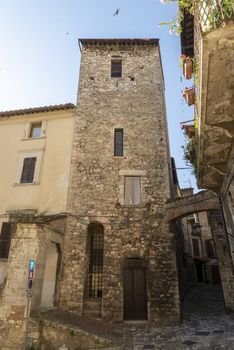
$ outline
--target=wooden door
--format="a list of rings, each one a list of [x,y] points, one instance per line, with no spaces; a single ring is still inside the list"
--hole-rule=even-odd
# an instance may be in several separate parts
[[[124,320],[147,320],[147,304],[146,281],[146,269],[142,267],[125,267],[124,270]]]

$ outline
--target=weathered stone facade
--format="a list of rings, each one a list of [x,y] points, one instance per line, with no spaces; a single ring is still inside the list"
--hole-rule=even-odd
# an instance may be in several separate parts
[[[232,147],[232,150],[230,154],[228,165],[228,170],[227,175],[224,180],[221,191],[221,197],[223,210],[224,214],[227,233],[227,235],[231,252],[233,264],[234,264],[234,147]]]
[[[170,195],[171,185],[167,126],[164,97],[164,86],[159,47],[157,39],[145,40],[123,40],[81,40],[82,48],[77,112],[74,129],[73,150],[68,205],[68,211],[72,214],[67,223],[62,279],[60,287],[60,307],[82,315],[86,313],[85,306],[87,302],[87,280],[89,264],[89,241],[87,229],[90,222],[102,223],[104,230],[104,250],[103,271],[101,306],[101,316],[107,319],[120,320],[124,319],[124,294],[123,271],[125,267],[133,266],[145,269],[147,278],[147,318],[161,322],[176,322],[179,317],[179,299],[177,273],[173,235],[170,231],[168,224],[164,222],[165,204]],[[141,205],[131,206],[125,205],[125,195],[124,182],[126,176],[140,177],[141,189]],[[123,129],[124,141],[124,152],[122,157],[114,157],[114,129]],[[122,78],[110,77],[111,59],[122,60]]]
[[[2,285],[2,291],[0,295],[0,335],[1,349],[7,350],[11,349],[17,350],[22,348],[22,344],[26,341],[25,336],[27,314],[29,315],[30,311],[38,311],[41,307],[41,301],[43,293],[43,289],[45,282],[45,270],[48,264],[46,259],[48,247],[55,244],[63,246],[63,230],[65,223],[65,218],[55,220],[51,226],[49,218],[42,218],[16,215],[15,218],[11,217],[11,220],[15,221],[14,225],[14,229],[12,233],[11,246],[8,262],[7,278],[4,285]],[[32,292],[28,291],[29,265],[29,260],[33,258],[35,262],[35,275],[33,279],[33,285]],[[50,289],[47,283],[47,289]]]

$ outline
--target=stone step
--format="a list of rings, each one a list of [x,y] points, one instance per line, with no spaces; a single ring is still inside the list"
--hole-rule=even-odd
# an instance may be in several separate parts
[[[85,299],[84,301],[84,305],[91,308],[94,307],[100,307],[101,309],[101,300],[93,299]]]
[[[114,347],[110,347],[100,348],[100,350],[120,350],[123,348],[119,346],[112,346]],[[97,348],[91,348],[88,350],[97,350]]]
[[[84,316],[94,317],[96,318],[100,318],[101,316],[101,300],[91,299],[87,299],[85,300],[84,301],[84,305],[83,312]]]
[[[89,317],[97,319],[101,319],[101,312],[100,312],[93,310],[84,310],[83,314],[85,317]]]
[[[111,346],[101,347],[100,350],[122,350],[122,346],[118,345],[113,345],[115,346]],[[97,350],[97,348],[91,348],[88,350]]]

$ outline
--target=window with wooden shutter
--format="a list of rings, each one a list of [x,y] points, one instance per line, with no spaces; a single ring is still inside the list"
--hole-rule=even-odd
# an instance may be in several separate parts
[[[115,129],[114,138],[114,156],[123,156],[123,129]]]
[[[197,239],[192,239],[193,249],[193,255],[196,257],[200,257],[200,253],[199,240]]]
[[[36,161],[37,158],[35,157],[31,157],[29,158],[24,158],[22,171],[20,181],[20,183],[33,183]]]
[[[124,181],[124,193],[125,205],[132,205],[132,206],[141,204],[141,177],[139,176],[125,176]]]
[[[0,258],[3,259],[7,259],[9,254],[11,239],[11,224],[7,222],[3,222],[2,225],[0,237]]]
[[[120,60],[112,60],[111,63],[111,77],[122,77],[122,61]]]
[[[215,254],[212,240],[211,239],[207,239],[209,240],[206,240],[206,246],[207,256],[210,258],[215,258]]]

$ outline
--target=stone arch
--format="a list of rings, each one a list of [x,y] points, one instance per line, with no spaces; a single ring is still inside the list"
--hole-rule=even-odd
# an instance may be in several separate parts
[[[176,220],[194,213],[197,213],[203,211],[211,211],[220,210],[220,204],[218,196],[212,192],[208,191],[202,191],[198,193],[190,196],[188,196],[183,198],[179,198],[171,201],[167,203],[166,212],[166,221],[169,222]]]
[[[94,220],[96,221],[92,221],[88,224],[87,229],[88,233],[96,231],[103,231],[103,235],[104,233],[104,226],[100,221]]]

